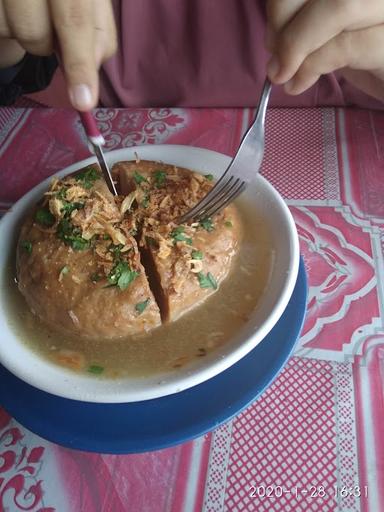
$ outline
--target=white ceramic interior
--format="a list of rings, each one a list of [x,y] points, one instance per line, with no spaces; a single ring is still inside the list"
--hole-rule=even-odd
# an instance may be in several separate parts
[[[275,249],[274,258],[269,283],[265,292],[249,321],[228,343],[190,365],[170,373],[142,378],[126,378],[118,380],[99,379],[91,376],[77,375],[42,358],[21,341],[12,329],[6,314],[5,274],[7,262],[16,242],[18,230],[26,211],[38,201],[49,185],[51,178],[42,182],[20,199],[4,217],[0,223],[0,237],[2,249],[0,253],[0,284],[2,292],[0,299],[0,363],[17,376],[32,385],[47,392],[71,399],[94,402],[113,403],[131,402],[151,399],[175,393],[196,385],[218,374],[238,361],[256,346],[269,332],[281,316],[292,294],[298,272],[299,260],[299,248],[297,232],[293,219],[280,194],[259,174],[255,180],[242,195],[241,199],[250,215],[257,210],[269,225]],[[177,145],[149,145],[111,151],[105,155],[110,165],[118,161],[135,159],[136,152],[141,159],[156,160],[193,169],[219,177],[231,162],[228,156],[204,149]],[[57,174],[61,177],[94,162],[96,158],[92,157],[66,168]]]

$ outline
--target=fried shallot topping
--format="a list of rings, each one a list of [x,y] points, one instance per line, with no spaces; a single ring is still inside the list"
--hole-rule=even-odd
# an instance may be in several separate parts
[[[194,275],[201,287],[214,287],[215,282],[204,279],[202,253],[194,246],[199,240],[198,232],[204,230],[208,232],[215,230],[214,222],[210,218],[204,219],[200,222],[195,222],[179,225],[176,220],[191,208],[210,191],[213,185],[213,176],[209,174],[204,176],[196,173],[175,167],[164,170],[160,163],[158,169],[151,171],[141,169],[140,161],[136,161],[136,168],[130,176],[128,186],[131,191],[127,198],[133,199],[133,206],[136,210],[136,218],[140,228],[139,246],[146,248],[155,248],[157,257],[161,260],[166,260],[173,255],[172,262],[172,283],[176,294],[183,285],[183,281]],[[221,212],[215,217],[215,221],[224,217]]]
[[[138,245],[145,248],[155,247],[159,258],[164,261],[173,254],[177,255],[172,264],[172,272],[175,277],[175,294],[182,287],[183,281],[193,274],[202,287],[215,287],[215,282],[203,273],[203,254],[194,246],[199,239],[198,232],[202,230],[211,232],[215,227],[211,218],[178,226],[177,219],[195,205],[213,186],[211,174],[205,176],[175,167],[171,170],[163,170],[160,163],[158,169],[151,172],[140,172],[140,159],[136,158],[137,169],[132,173],[130,191],[126,196],[112,196],[106,186],[98,169],[91,165],[78,173],[61,179],[54,178],[52,184],[35,216],[35,224],[41,230],[55,235],[74,251],[92,250],[98,271],[89,276],[94,283],[107,278],[110,287],[115,285],[124,290],[138,275],[140,266],[140,258]],[[216,217],[215,221],[223,216],[222,212]]]
[[[73,250],[92,250],[97,266],[97,271],[90,276],[93,283],[106,278],[111,286],[117,285],[120,289],[124,289],[138,275],[139,263],[139,256],[137,243],[133,235],[137,232],[136,221],[132,214],[131,209],[134,197],[112,196],[106,187],[98,170],[93,167],[89,167],[79,173],[62,179],[54,178],[41,206],[37,211],[35,217],[35,224],[40,229],[54,234]]]

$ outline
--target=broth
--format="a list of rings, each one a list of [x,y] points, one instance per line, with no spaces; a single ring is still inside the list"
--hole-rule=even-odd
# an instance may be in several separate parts
[[[8,278],[8,302],[10,324],[17,334],[31,349],[52,361],[60,349],[79,351],[85,356],[86,367],[102,368],[102,376],[110,378],[128,376],[143,377],[176,369],[197,358],[202,357],[227,341],[242,327],[256,306],[267,284],[271,269],[273,247],[267,226],[258,218],[249,219],[239,208],[244,228],[244,236],[230,273],[220,286],[219,290],[202,304],[172,323],[164,324],[148,333],[106,342],[102,340],[81,338],[56,332],[47,326],[31,312],[24,298],[18,290],[14,279],[15,273],[14,263],[9,266]]]

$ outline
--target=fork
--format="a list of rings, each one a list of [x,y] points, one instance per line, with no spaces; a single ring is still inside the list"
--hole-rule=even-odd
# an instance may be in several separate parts
[[[253,123],[244,136],[241,142],[237,153],[224,173],[207,195],[200,200],[192,209],[178,219],[178,223],[184,223],[191,220],[200,220],[211,217],[223,209],[242,193],[250,182],[254,180],[263,160],[264,146],[265,116],[272,85],[268,79],[266,79],[262,91],[255,119]]]

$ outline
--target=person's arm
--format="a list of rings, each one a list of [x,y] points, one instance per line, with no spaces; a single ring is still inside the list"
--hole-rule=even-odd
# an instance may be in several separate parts
[[[384,4],[383,0],[306,0],[268,0],[267,5],[268,30],[267,45],[272,54],[268,69],[268,75],[275,84],[283,84],[287,94],[298,95],[313,85],[321,75],[338,70],[346,79],[366,93],[384,102]]]

